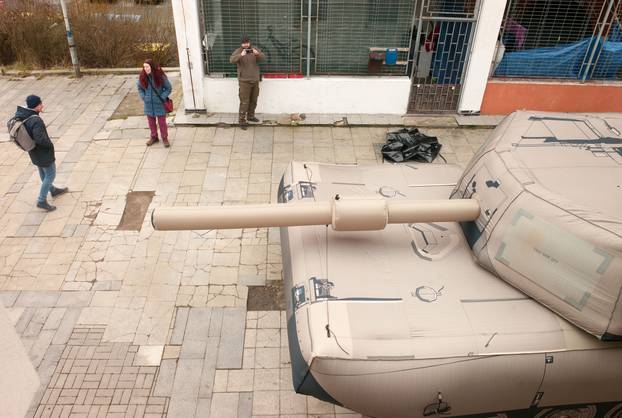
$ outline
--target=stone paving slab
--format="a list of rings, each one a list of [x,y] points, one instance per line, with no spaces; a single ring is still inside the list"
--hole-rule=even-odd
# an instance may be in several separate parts
[[[28,416],[129,416],[234,417],[289,416],[356,417],[355,413],[293,392],[284,311],[247,311],[248,288],[282,281],[279,229],[273,228],[215,231],[155,232],[147,215],[139,231],[117,231],[128,192],[140,190],[155,192],[147,212],[158,206],[192,206],[275,202],[280,176],[291,159],[336,163],[383,164],[379,149],[390,126],[257,126],[244,131],[232,126],[169,126],[170,148],[144,146],[148,135],[144,117],[108,120],[135,85],[135,77],[107,75],[76,80],[66,77],[0,79],[0,119],[6,120],[27,94],[41,94],[48,110],[42,114],[56,145],[57,184],[69,186],[70,192],[52,201],[59,209],[49,214],[34,207],[40,181],[27,156],[10,143],[0,142],[0,299],[8,322],[20,339],[24,365],[36,370],[40,384],[28,406],[14,398],[16,406],[29,410]],[[491,131],[487,129],[438,128],[430,122],[421,131],[440,138],[444,160],[464,166]],[[0,123],[0,140],[7,140],[6,128]],[[319,123],[331,119],[325,115],[311,116]],[[375,115],[377,123],[387,122],[382,115]]]

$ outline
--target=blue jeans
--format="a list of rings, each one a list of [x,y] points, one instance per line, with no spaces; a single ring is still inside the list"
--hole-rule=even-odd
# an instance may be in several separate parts
[[[38,199],[38,203],[42,203],[46,201],[47,194],[48,194],[53,186],[53,182],[55,178],[56,174],[56,169],[54,161],[47,167],[38,167],[39,174],[42,182],[40,193]]]

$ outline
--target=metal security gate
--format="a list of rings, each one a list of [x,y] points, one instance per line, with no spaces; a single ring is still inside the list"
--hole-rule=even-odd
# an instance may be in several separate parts
[[[411,41],[411,49],[414,53],[411,78],[412,84],[408,109],[408,113],[433,113],[457,111],[461,88],[473,37],[479,4],[479,0],[420,0],[415,8],[414,24],[416,28]]]

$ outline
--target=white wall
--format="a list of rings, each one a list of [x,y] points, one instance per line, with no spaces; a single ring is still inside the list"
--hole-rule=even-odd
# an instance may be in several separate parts
[[[205,110],[203,85],[204,71],[199,20],[198,5],[197,0],[172,0],[173,14],[178,48],[179,62],[183,93],[184,106],[186,110]]]
[[[497,41],[506,4],[506,0],[481,0],[478,21],[475,30],[472,47],[464,80],[462,90],[458,111],[464,113],[475,113],[480,111]]]
[[[265,79],[261,82],[257,109],[257,113],[322,113],[402,114],[406,113],[410,89],[410,80],[406,77],[312,77],[299,79]],[[237,113],[239,104],[237,78],[215,78],[205,77],[204,82],[206,97],[206,107],[209,112],[230,112]]]

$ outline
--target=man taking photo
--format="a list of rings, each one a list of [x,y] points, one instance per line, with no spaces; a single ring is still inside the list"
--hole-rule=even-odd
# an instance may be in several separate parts
[[[259,90],[260,69],[257,63],[266,57],[258,48],[251,45],[250,37],[244,35],[241,42],[241,46],[234,51],[230,58],[230,63],[237,65],[237,74],[239,85],[239,98],[240,102],[239,109],[239,124],[242,129],[246,130],[248,126],[248,122],[260,122],[255,116],[255,112]]]

